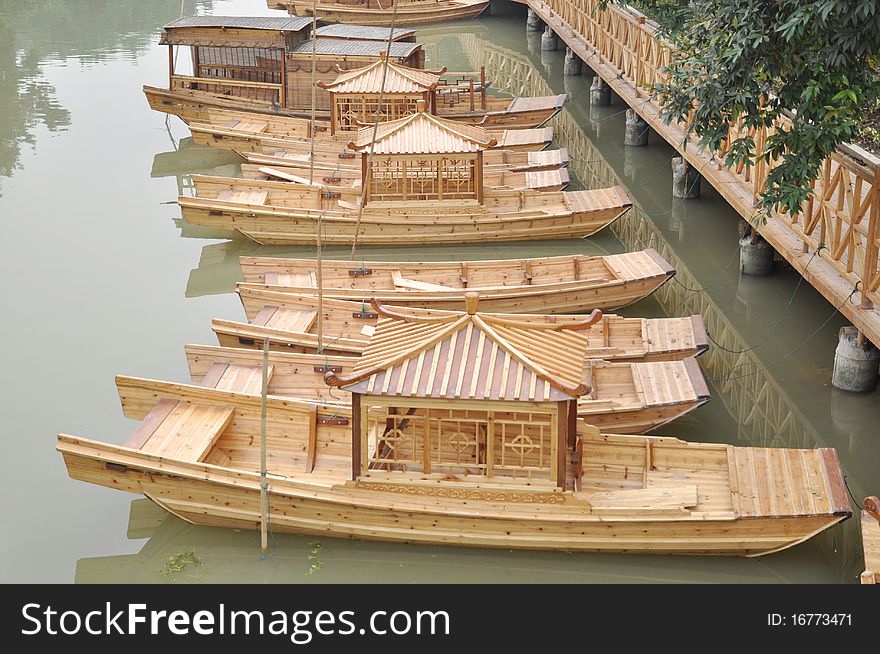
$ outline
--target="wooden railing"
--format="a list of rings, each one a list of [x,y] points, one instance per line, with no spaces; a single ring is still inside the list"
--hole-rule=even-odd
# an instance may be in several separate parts
[[[174,74],[171,80],[171,90],[181,90],[185,89],[196,90],[223,95],[228,95],[245,97],[251,100],[280,103],[283,85],[276,83],[258,82],[226,78],[204,77],[198,77]]]
[[[880,270],[878,266],[878,239],[880,235],[880,160],[855,146],[846,145],[824,163],[821,173],[813,183],[811,198],[797,215],[775,213],[759,230],[790,262],[799,252],[814,252],[823,244],[819,256],[833,267],[852,289],[857,285],[861,309],[871,309],[874,303],[880,303]],[[680,150],[685,133],[681,126],[665,126],[658,118],[660,106],[651,98],[648,88],[664,79],[663,69],[675,55],[673,45],[657,36],[657,25],[630,7],[613,5],[598,10],[599,0],[531,0],[527,3],[541,15],[549,11],[556,15],[550,22],[552,28],[617,90],[622,82],[631,89],[626,99],[641,115],[652,114],[651,125]],[[724,168],[718,161],[723,161],[723,150],[708,164],[726,175],[712,175],[712,171],[700,169],[746,220],[753,220],[755,213],[755,200],[764,188],[769,171],[775,163],[760,162],[752,167],[741,165],[733,169]],[[790,248],[792,252],[781,251],[784,233],[766,234],[784,225],[799,239],[800,248]],[[809,280],[833,302],[839,297],[843,285],[838,283],[834,293],[830,281],[825,289],[820,279]],[[761,150],[769,134],[766,129],[752,133],[757,149]],[[729,141],[743,134],[734,124]],[[732,176],[736,179],[736,189],[725,189]],[[693,142],[687,147],[692,153],[697,147]]]

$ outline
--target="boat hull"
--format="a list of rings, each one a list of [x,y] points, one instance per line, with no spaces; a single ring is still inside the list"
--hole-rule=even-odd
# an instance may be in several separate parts
[[[398,26],[421,25],[476,17],[485,10],[490,0],[476,2],[447,2],[425,3],[427,8],[402,8],[397,11],[394,24]],[[365,25],[390,26],[394,15],[391,9],[372,8],[368,9],[361,6],[347,7],[333,3],[323,4],[318,2],[317,17],[326,23],[351,23]],[[303,2],[276,0],[267,0],[267,7],[277,9],[293,9],[296,15],[312,16],[313,4],[307,1]]]
[[[449,489],[364,482],[325,484],[269,479],[271,523],[274,532],[410,543],[519,549],[629,553],[700,554],[753,556],[779,551],[799,543],[847,518],[848,512],[814,515],[740,518],[730,511],[697,519],[667,515],[660,517],[597,516],[580,507],[571,493],[547,492],[502,492],[478,489],[462,493]],[[184,520],[197,525],[255,530],[260,526],[260,479],[255,473],[228,472],[219,467],[166,461],[133,451],[61,435],[58,443],[71,478],[133,493],[141,493]]]
[[[210,119],[209,112],[213,110],[227,110],[287,118],[311,119],[311,108],[283,108],[255,100],[221,96],[195,90],[179,90],[173,91],[145,85],[143,89],[149,105],[153,110],[178,116],[186,123],[208,123]],[[507,129],[516,131],[539,128],[559,112],[561,108],[561,103],[532,110],[512,111],[439,111],[439,116],[469,124],[473,124],[488,129]],[[328,109],[316,108],[316,118],[329,125],[330,114]],[[517,149],[508,145],[505,149]]]

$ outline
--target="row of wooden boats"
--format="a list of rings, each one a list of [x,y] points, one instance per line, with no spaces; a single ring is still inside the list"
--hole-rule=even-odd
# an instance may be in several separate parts
[[[185,349],[192,381],[181,383],[122,376],[116,378],[124,414],[141,422],[122,446],[60,433],[57,445],[73,478],[143,495],[193,524],[266,530],[269,517],[275,531],[384,540],[530,549],[759,555],[797,544],[851,515],[835,450],[747,448],[642,435],[692,411],[710,398],[696,358],[709,345],[702,317],[634,318],[609,313],[649,296],[676,273],[655,250],[612,255],[445,262],[335,261],[242,256],[239,294],[247,320],[216,319],[211,323],[220,346],[190,345]],[[481,242],[590,236],[630,207],[622,188],[565,192],[567,153],[543,150],[553,137],[542,124],[562,106],[556,99],[489,100],[485,72],[450,80],[446,71],[426,71],[413,31],[331,24],[305,35],[307,21],[293,16],[281,19],[195,17],[170,23],[161,38],[171,52],[169,89],[144,88],[152,107],[183,117],[198,142],[237,151],[243,158],[241,178],[194,176],[195,197],[180,196],[181,211],[187,223],[236,230],[260,243],[411,244]],[[322,124],[298,118],[305,78],[316,77],[329,120]],[[194,75],[176,76],[174,47],[191,47]],[[405,15],[467,3],[403,1],[397,11]],[[322,17],[344,5],[365,13],[368,5],[318,2]]]

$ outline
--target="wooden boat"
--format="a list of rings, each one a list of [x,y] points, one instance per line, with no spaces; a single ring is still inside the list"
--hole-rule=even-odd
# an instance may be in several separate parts
[[[861,512],[861,528],[865,565],[865,569],[860,578],[862,584],[875,584],[880,583],[880,500],[875,496],[870,496],[863,502],[864,508]]]
[[[698,356],[708,348],[708,340],[702,318],[698,315],[679,318],[629,318],[612,314],[603,314],[602,319],[586,333],[588,340],[587,357],[617,362],[672,361]],[[272,291],[252,286],[243,286],[237,289],[250,324],[214,318],[212,326],[222,345],[233,347],[262,347],[264,337],[269,336],[272,348],[280,351],[315,352],[318,347],[317,330],[318,301],[315,295],[301,295]],[[343,301],[324,298],[322,324],[324,337],[320,349],[326,354],[360,355],[373,332],[378,316],[366,301]],[[446,311],[396,307],[416,315],[446,315]],[[521,314],[531,319],[551,322],[559,319],[545,315]]]
[[[710,396],[696,361],[691,359],[629,363],[612,363],[588,358],[597,352],[588,350],[581,367],[584,379],[591,380],[592,390],[580,399],[578,415],[606,431],[618,433],[639,433],[659,427],[695,409],[708,401]],[[291,349],[306,351],[317,347],[317,335],[311,332],[317,317],[317,301],[301,298],[290,304],[282,303],[262,307],[251,325],[216,319],[211,324],[221,346],[261,348],[264,339],[269,338],[272,349],[283,351]],[[344,347],[354,345],[360,349],[349,351],[355,354],[364,353],[375,328],[376,311],[344,311],[358,306],[351,303],[344,307],[328,300],[324,303],[322,354],[345,352]],[[497,320],[514,319],[532,327],[557,328],[573,318],[548,319],[544,316],[507,316],[503,314],[483,314]],[[403,309],[405,315],[424,320],[450,320],[461,316],[461,312],[430,312]],[[339,338],[343,333],[351,337],[347,339]]]
[[[436,81],[418,97],[430,95],[432,111],[468,123],[483,123],[494,128],[525,129],[540,126],[560,111],[567,95],[521,98],[504,98],[487,95],[486,71],[432,73],[424,70],[425,54],[412,29],[395,28],[393,35],[386,27],[357,25],[333,25],[320,28],[314,40],[309,37],[310,19],[306,17],[252,18],[209,16],[184,17],[165,26],[160,44],[169,46],[169,87],[143,86],[145,95],[153,110],[177,115],[186,122],[208,123],[209,112],[218,109],[241,111],[268,116],[311,118],[313,94],[316,115],[323,123],[319,129],[332,129],[331,93],[326,89],[349,71],[379,63],[387,57],[393,80],[400,70]],[[410,113],[415,107],[408,94],[391,85],[384,106],[396,116],[402,108]],[[177,72],[176,46],[190,47],[194,53],[190,75]],[[312,65],[319,86],[312,92]],[[351,108],[351,94],[345,94],[344,106]]]
[[[481,128],[448,121],[422,111],[405,118],[380,124],[374,142],[372,129],[362,129],[350,148],[361,151],[362,179],[368,179],[362,210],[316,185],[193,176],[196,197],[178,197],[184,220],[191,224],[239,231],[256,242],[267,244],[315,244],[318,218],[322,219],[322,240],[328,244],[359,242],[363,244],[452,243],[548,239],[589,236],[612,222],[632,206],[621,187],[569,192],[539,192],[527,190],[483,189],[483,150],[496,144]],[[437,144],[442,142],[444,151],[437,153]]]
[[[322,260],[323,294],[327,298],[357,300],[375,297],[385,303],[401,306],[446,309],[455,309],[461,306],[462,292],[469,290],[480,292],[482,305],[489,311],[513,313],[572,313],[587,312],[596,308],[604,310],[619,309],[648,296],[669,280],[676,272],[653,248],[615,255],[589,256],[584,255],[457,262],[359,262]],[[316,293],[317,266],[315,260],[244,256],[239,259],[245,284],[260,284],[271,290],[308,294]]]
[[[484,152],[484,163],[485,167],[504,166],[513,171],[532,171],[551,170],[569,165],[569,155],[565,148],[553,150],[531,150],[490,148]],[[292,167],[308,171],[310,164],[310,155],[303,152],[305,143],[298,143],[296,148],[285,147],[279,148],[270,145],[260,147],[258,152],[244,152],[240,154],[251,164],[266,165],[278,168]],[[344,152],[340,149],[335,153],[336,160],[332,165],[314,164],[317,170],[327,170],[331,174],[343,168],[346,160],[339,157]],[[534,130],[521,130],[514,133],[518,135]],[[552,133],[552,128],[542,128],[541,132],[546,130]],[[542,141],[541,148],[549,144]]]
[[[253,156],[274,157],[270,160],[255,160],[251,163],[265,163],[295,166],[308,165],[311,148],[311,138],[294,135],[300,132],[309,130],[308,122],[298,118],[284,117],[238,111],[216,109],[202,117],[203,122],[190,121],[189,126],[194,141],[198,144],[231,149],[246,157]],[[495,145],[487,149],[487,164],[497,164],[502,155],[494,152],[501,150],[514,152],[535,153],[544,149],[553,141],[553,130],[550,126],[528,129],[497,129],[487,130],[496,141]],[[329,136],[326,131],[321,131],[322,124],[316,126],[316,152],[339,165],[351,165],[352,151],[346,147],[351,138],[344,138],[345,133],[335,136]],[[302,128],[288,123],[303,123]],[[545,157],[554,157],[546,153]]]
[[[577,329],[556,330],[496,320],[469,310],[468,314],[430,325],[389,317],[377,330],[370,350],[349,374],[327,373],[329,383],[352,392],[352,409],[327,402],[306,402],[270,395],[266,401],[266,458],[271,527],[274,531],[393,541],[528,549],[757,555],[778,551],[806,540],[851,515],[835,450],[771,449],[688,443],[673,438],[606,435],[573,418],[576,399],[587,391],[579,364],[588,345]],[[118,376],[117,383],[125,416],[142,421],[123,446],[60,434],[56,445],[72,478],[147,496],[165,509],[193,524],[252,529],[260,527],[260,457],[261,397],[252,393],[254,372],[235,375],[212,365],[196,386]],[[417,338],[409,349],[400,349],[400,332],[432,331],[430,338]],[[457,352],[453,342],[466,344],[462,352],[438,361],[431,352]],[[503,374],[481,376],[491,361]],[[468,356],[473,348],[483,351],[483,358]],[[788,479],[783,489],[770,480]],[[553,355],[561,347],[568,357]]]
[[[338,194],[338,200],[355,204],[362,196],[360,171],[348,170],[317,170],[313,176],[313,182],[309,180],[310,171],[306,168],[296,169],[267,166],[256,164],[241,164],[242,178],[254,181],[292,182],[296,184],[320,184],[325,193]],[[502,190],[529,190],[541,192],[559,192],[566,188],[570,180],[567,168],[537,171],[512,171],[503,166],[490,168],[485,167],[483,173],[484,188]]]
[[[312,65],[318,81],[333,82],[341,70],[352,69],[378,61],[382,53],[388,53],[389,60],[413,68],[424,68],[425,55],[421,45],[415,42],[415,31],[395,28],[393,36],[388,28],[353,25],[336,27],[336,35],[322,37],[320,28],[314,45],[309,33],[312,21],[309,17],[253,17],[189,16],[173,21],[164,27],[159,45],[168,45],[169,79],[167,88],[144,86],[144,92],[152,109],[177,115],[185,121],[198,120],[206,109],[221,108],[270,114],[309,117],[312,109]],[[191,75],[178,72],[175,48],[181,46],[193,50]],[[329,93],[319,88],[316,93],[316,107],[320,117],[329,117]]]
[[[419,25],[475,17],[484,11],[489,4],[489,0],[390,0],[386,2],[379,0],[368,0],[365,4],[356,0],[323,0],[317,4],[317,16],[322,21],[332,23],[360,23],[366,25],[391,25],[394,4],[398,5],[395,21],[396,25]],[[267,0],[267,7],[288,10],[299,16],[312,16],[313,4],[310,0]]]
[[[333,82],[317,82],[318,87],[330,93],[330,134],[335,135],[345,131],[355,131],[363,126],[375,123],[377,119],[392,120],[405,117],[417,110],[417,104],[423,101],[429,113],[490,129],[503,127],[518,129],[540,127],[560,111],[567,98],[566,93],[549,96],[506,98],[489,96],[486,91],[488,84],[484,67],[475,73],[449,73],[445,67],[437,72],[404,66],[383,58],[381,60],[359,68],[342,72]]]

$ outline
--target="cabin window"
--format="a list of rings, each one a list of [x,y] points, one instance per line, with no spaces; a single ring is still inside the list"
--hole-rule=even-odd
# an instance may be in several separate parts
[[[468,158],[439,158],[412,159],[390,158],[373,160],[370,187],[370,200],[402,201],[411,200],[477,199],[476,176],[476,160]]]
[[[227,47],[195,46],[193,55],[194,80],[183,76],[177,76],[177,84],[207,92],[268,102],[280,102],[280,92],[282,80],[281,68],[283,60],[283,51],[279,49],[244,47]],[[236,80],[245,84],[235,84]]]
[[[464,410],[428,408],[373,407],[368,411],[366,438],[367,442],[367,467],[371,470],[449,474],[458,476],[477,475],[492,478],[499,477],[525,481],[554,479],[556,415],[551,409],[546,412],[531,412]]]

